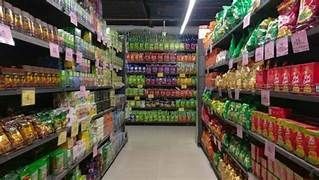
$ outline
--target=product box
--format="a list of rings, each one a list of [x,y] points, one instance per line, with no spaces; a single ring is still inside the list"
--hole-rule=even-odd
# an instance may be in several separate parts
[[[267,180],[267,169],[263,167],[261,169],[261,179],[263,180]]]
[[[261,162],[261,166],[266,169],[267,169],[267,161],[265,157],[262,157],[260,158]]]
[[[274,162],[274,175],[278,177],[280,177],[281,171],[281,165],[280,167],[281,162],[280,161],[276,159]]]
[[[271,106],[270,108],[269,106],[269,114],[272,116],[279,118],[286,118],[291,114],[292,110],[292,109],[280,107]]]
[[[302,84],[302,92],[305,93],[315,93],[319,92],[319,63],[315,62],[311,63],[303,64],[301,66],[301,71],[303,79]]]
[[[288,92],[290,87],[291,81],[291,72],[290,72],[291,70],[289,66],[284,66],[286,67],[282,67],[281,70],[281,81],[280,90],[284,92]]]
[[[276,179],[272,173],[268,171],[267,174],[267,180],[276,180]]]
[[[286,166],[286,179],[288,180],[292,180],[294,177],[294,173],[291,169]]]
[[[273,80],[273,87],[274,91],[280,91],[280,87],[282,83],[282,68],[278,67],[279,68],[274,68],[273,71],[273,77],[274,75]]]
[[[290,65],[291,81],[291,85],[290,90],[295,93],[300,93],[301,89],[302,81],[303,79],[301,71],[301,65],[292,65],[291,67]]]
[[[256,163],[256,170],[255,175],[258,177],[262,176],[261,175],[261,168],[260,164]]]
[[[253,144],[251,144],[251,154],[252,160],[256,160],[256,146]]]
[[[279,166],[280,164],[280,173],[279,178],[282,180],[286,180],[287,178],[287,168],[285,164],[284,166],[284,164],[280,162]]]
[[[267,71],[265,70],[260,70],[262,71],[257,71],[256,76],[256,88],[259,89],[265,88],[267,83]]]
[[[268,158],[267,160],[267,164],[268,170],[269,171],[272,173],[274,173],[274,161],[273,161]]]
[[[268,89],[273,89],[274,87],[274,72],[275,68],[271,69],[268,69],[267,72],[267,85],[266,85]]]
[[[252,162],[252,173],[256,175],[256,163],[253,159]]]

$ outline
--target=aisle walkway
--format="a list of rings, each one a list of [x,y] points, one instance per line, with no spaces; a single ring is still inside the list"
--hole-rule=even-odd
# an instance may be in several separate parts
[[[129,139],[128,142],[111,167],[102,180],[217,180],[205,156],[202,151],[195,143],[195,127],[183,127],[167,126],[163,127],[159,126],[127,126]]]

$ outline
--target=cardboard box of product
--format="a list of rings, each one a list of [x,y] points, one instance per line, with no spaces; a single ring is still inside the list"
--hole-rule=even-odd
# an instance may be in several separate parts
[[[278,177],[280,177],[281,172],[281,168],[279,160],[276,159],[274,162],[274,175]]]
[[[279,167],[280,165],[280,171],[281,169],[279,177],[281,180],[287,180],[287,169],[286,165],[280,162]]]
[[[253,144],[251,144],[251,152],[252,160],[256,160],[256,146]]]
[[[260,164],[256,163],[256,175],[257,177],[261,177],[261,168]]]
[[[274,161],[273,161],[268,158],[267,159],[267,163],[268,171],[271,171],[269,172],[274,173]]]
[[[294,173],[291,169],[286,166],[286,179],[288,180],[292,180],[294,177]]]
[[[263,167],[261,169],[261,176],[262,180],[267,180],[267,169]]]
[[[265,168],[266,170],[267,168],[267,161],[265,157],[261,157],[260,159],[261,163],[261,166]]]

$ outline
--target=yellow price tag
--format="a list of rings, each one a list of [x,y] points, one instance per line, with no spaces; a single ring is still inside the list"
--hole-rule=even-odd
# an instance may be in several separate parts
[[[81,122],[81,130],[82,132],[88,129],[90,122],[89,120],[84,120],[82,121]]]
[[[136,87],[140,88],[143,88],[143,85],[139,85]]]
[[[163,72],[159,72],[161,73],[157,73],[157,77],[164,77],[164,76]]]
[[[181,111],[185,111],[185,109],[184,108],[180,108],[177,110]]]
[[[136,100],[140,100],[140,96],[135,96],[134,100],[135,99]]]
[[[186,76],[183,72],[182,74],[178,75],[182,78],[186,77]]]
[[[78,133],[79,129],[78,131],[79,123],[76,121],[72,123],[71,130],[71,137],[76,137],[74,136],[78,135]]]
[[[148,98],[154,98],[154,94],[148,94]]]
[[[187,89],[187,85],[183,84],[185,85],[181,85],[181,89]]]
[[[29,89],[22,89],[21,92],[22,92],[21,99],[21,105],[24,106],[34,105],[35,103],[35,89],[33,88]]]
[[[58,139],[58,146],[65,143],[67,138],[67,132],[65,131],[63,131],[59,134]]]

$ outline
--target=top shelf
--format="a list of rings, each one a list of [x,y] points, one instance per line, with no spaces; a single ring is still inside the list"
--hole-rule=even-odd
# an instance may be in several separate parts
[[[192,51],[194,50],[180,50],[176,51],[164,50],[144,50],[146,51],[140,50],[142,51],[134,50],[129,50],[129,52],[144,53],[196,53],[196,50]]]

